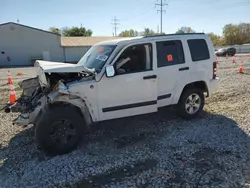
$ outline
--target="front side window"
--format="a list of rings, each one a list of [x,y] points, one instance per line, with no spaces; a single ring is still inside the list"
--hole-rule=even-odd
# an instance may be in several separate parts
[[[198,61],[205,60],[210,58],[208,47],[206,41],[203,39],[191,39],[187,41],[189,46],[190,51],[192,59],[192,61]]]
[[[158,42],[156,43],[157,49],[157,66],[160,67],[168,66],[185,63],[185,60],[183,51],[182,42],[179,40],[174,40],[172,41],[164,41]]]
[[[139,44],[141,45],[137,45],[131,46],[124,50],[123,52],[117,60],[114,65],[115,71],[116,69],[116,74],[122,74],[140,72],[145,71],[152,70],[152,45],[150,44]]]
[[[83,66],[89,69],[94,69],[98,74],[102,69],[102,68],[114,50],[116,46],[117,45],[94,45],[96,46],[92,46],[80,60],[78,63],[78,64]]]

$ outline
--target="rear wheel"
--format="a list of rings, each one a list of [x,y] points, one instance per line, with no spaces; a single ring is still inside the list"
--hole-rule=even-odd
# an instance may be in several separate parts
[[[204,106],[205,100],[204,95],[202,90],[198,89],[186,89],[181,96],[181,97],[178,104],[178,110],[181,117],[185,119],[191,119],[196,117],[202,110]]]
[[[76,108],[71,106],[57,106],[51,108],[44,113],[40,119],[36,122],[35,131],[35,137],[39,147],[47,153],[52,155],[59,154],[64,154],[70,152],[75,149],[80,142],[84,131],[84,127],[85,123],[83,118]]]

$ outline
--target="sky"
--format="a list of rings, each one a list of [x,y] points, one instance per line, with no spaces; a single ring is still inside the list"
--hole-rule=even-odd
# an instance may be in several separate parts
[[[51,27],[63,28],[64,27],[81,26],[93,30],[93,36],[112,36],[114,32],[112,20],[116,15],[119,25],[118,24],[117,34],[126,29],[134,29],[138,31],[142,31],[147,27],[156,31],[160,24],[160,14],[156,11],[161,7],[156,7],[154,3],[160,3],[161,0],[133,0],[66,0],[1,0],[0,7],[0,23],[11,22],[17,22],[18,18],[20,24],[26,25],[37,28],[47,30]],[[243,22],[250,22],[250,0],[166,0],[167,6],[164,7],[163,20],[163,32],[168,33],[173,33],[183,26],[189,26],[197,32],[212,32],[221,35],[223,26],[229,23],[237,24]]]

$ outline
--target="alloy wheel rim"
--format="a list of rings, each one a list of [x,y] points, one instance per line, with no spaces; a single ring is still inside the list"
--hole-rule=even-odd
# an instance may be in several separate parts
[[[186,99],[185,104],[185,109],[187,113],[191,115],[197,113],[199,111],[201,104],[201,99],[199,95],[195,93],[192,94]]]
[[[50,133],[50,137],[53,143],[60,145],[65,145],[72,141],[72,140],[76,134],[76,129],[71,121],[67,120],[57,120],[56,122],[52,124],[52,131]]]

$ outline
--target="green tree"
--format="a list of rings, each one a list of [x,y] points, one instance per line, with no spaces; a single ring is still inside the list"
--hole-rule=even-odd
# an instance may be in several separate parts
[[[220,36],[215,34],[216,33],[211,32],[206,34],[210,36],[208,37],[210,37],[212,41],[214,46],[221,46],[225,44],[224,39],[224,38]]]
[[[49,30],[50,31],[57,34],[61,35],[61,30],[58,28],[54,27],[50,27]]]
[[[241,23],[239,24],[226,24],[223,28],[223,34],[225,39],[225,43],[228,45],[240,44],[249,43],[250,43],[250,23]]]
[[[92,32],[93,34],[92,30],[84,28],[85,27],[75,27],[67,28],[67,27],[63,29],[63,35],[66,36],[92,36]]]
[[[225,39],[225,43],[226,45],[230,45],[238,43],[240,41],[237,41],[238,35],[237,37],[238,33],[238,29],[237,26],[236,26],[232,24],[228,24],[224,26],[223,29],[223,34]]]
[[[126,30],[121,32],[119,35],[119,36],[124,37],[135,37],[139,35],[138,32],[138,31],[131,29],[130,30]]]
[[[182,26],[184,27],[179,28],[176,33],[176,34],[189,33],[195,33],[195,31],[190,27]]]
[[[157,35],[156,32],[155,33],[152,29],[146,28],[145,27],[143,34],[143,36],[150,36]]]

